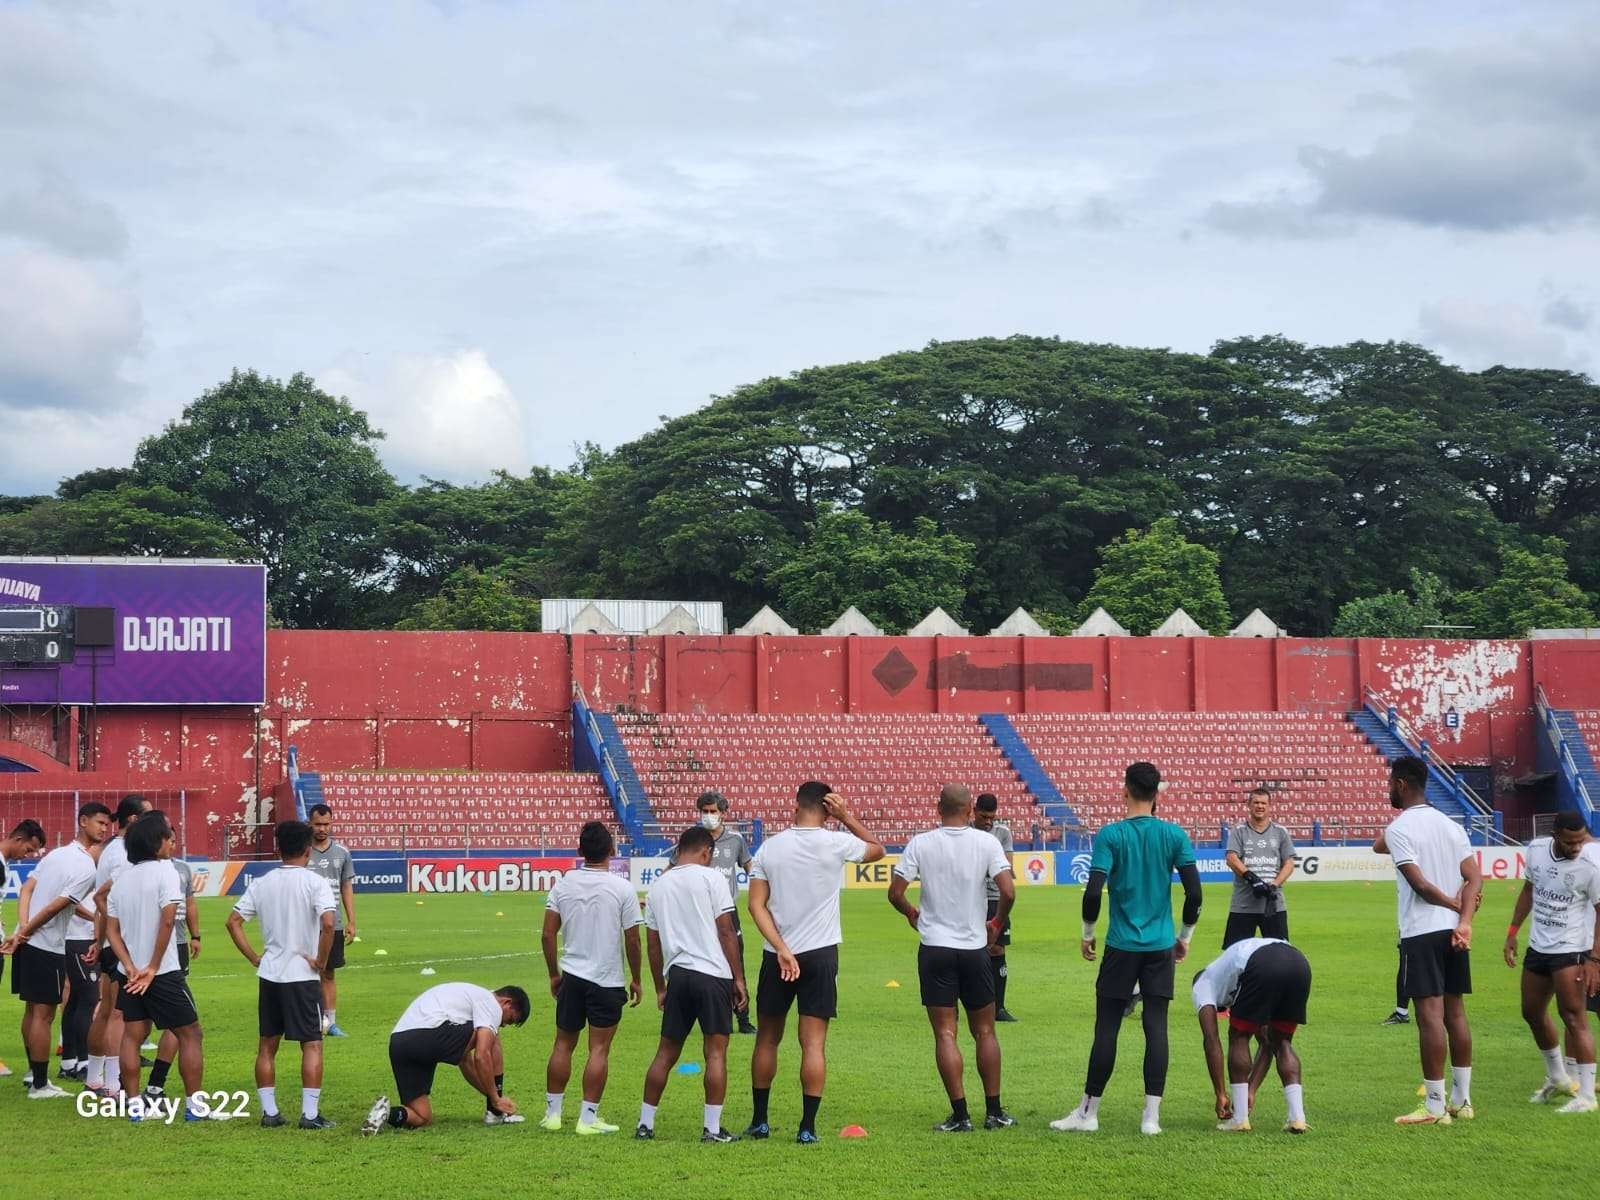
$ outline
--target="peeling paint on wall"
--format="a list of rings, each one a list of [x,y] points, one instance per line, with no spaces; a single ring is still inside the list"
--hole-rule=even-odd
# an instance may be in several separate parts
[[[1454,643],[1450,651],[1432,642],[1415,648],[1409,661],[1391,666],[1389,676],[1393,689],[1405,695],[1406,709],[1424,724],[1443,728],[1447,712],[1453,709],[1460,715],[1485,713],[1514,701],[1515,677],[1521,668],[1523,648],[1519,642],[1486,642]]]

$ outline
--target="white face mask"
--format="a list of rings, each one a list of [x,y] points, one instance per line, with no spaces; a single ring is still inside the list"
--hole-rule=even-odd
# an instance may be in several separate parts
[[[721,813],[713,811],[702,814],[701,819],[702,826],[709,830],[714,831],[718,829],[722,823]]]

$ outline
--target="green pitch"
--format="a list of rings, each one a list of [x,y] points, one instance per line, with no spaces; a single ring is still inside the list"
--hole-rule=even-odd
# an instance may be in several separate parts
[[[800,1148],[790,1141],[798,1115],[797,1047],[786,1043],[773,1096],[771,1142],[702,1147],[700,1077],[673,1075],[660,1110],[655,1143],[631,1141],[644,1070],[658,1039],[653,1003],[625,1012],[601,1114],[625,1130],[609,1139],[578,1139],[569,1131],[579,1108],[580,1050],[560,1135],[539,1131],[553,1010],[534,939],[543,898],[362,896],[361,934],[340,977],[339,1021],[352,1036],[329,1042],[322,1108],[340,1127],[326,1133],[259,1128],[251,1072],[255,1041],[255,981],[224,935],[225,901],[204,901],[205,950],[191,977],[205,1025],[208,1090],[250,1089],[250,1121],[159,1128],[75,1116],[72,1101],[28,1102],[14,1078],[0,1084],[0,1126],[18,1196],[146,1195],[388,1197],[690,1194],[709,1197],[933,1196],[1273,1197],[1593,1194],[1600,1116],[1565,1116],[1527,1103],[1542,1067],[1517,1010],[1517,973],[1504,967],[1498,950],[1517,885],[1491,882],[1476,932],[1474,1121],[1447,1128],[1395,1128],[1390,1119],[1414,1107],[1419,1071],[1414,1028],[1379,1026],[1390,1007],[1395,966],[1393,888],[1356,883],[1290,887],[1291,928],[1315,970],[1310,1023],[1295,1040],[1304,1060],[1310,1136],[1281,1134],[1284,1098],[1273,1076],[1261,1092],[1252,1135],[1216,1134],[1197,1027],[1182,997],[1172,1006],[1172,1064],[1159,1139],[1139,1135],[1142,1039],[1136,1021],[1127,1024],[1096,1136],[1054,1134],[1046,1126],[1080,1096],[1091,1032],[1093,967],[1077,956],[1078,889],[1019,889],[1008,1001],[1021,1023],[1001,1027],[1005,1104],[1023,1123],[1016,1130],[951,1137],[928,1132],[947,1112],[916,987],[915,936],[877,893],[845,892],[839,1019],[833,1026],[820,1147]],[[356,1130],[373,1097],[390,1089],[386,1034],[408,1000],[427,986],[452,979],[526,986],[536,1005],[528,1025],[506,1032],[507,1091],[531,1118],[524,1126],[484,1128],[480,1101],[455,1072],[441,1069],[433,1094],[437,1124],[428,1131],[361,1138]],[[741,1130],[749,1115],[749,1038],[733,1038],[726,1126]],[[1180,968],[1180,991],[1219,943],[1226,889],[1209,886],[1193,964]],[[15,999],[0,1000],[0,1054],[21,1074]],[[280,1057],[278,1100],[286,1115],[298,1110],[297,1054],[287,1045]],[[981,1116],[982,1100],[967,1042],[969,1099]],[[839,1140],[837,1130],[853,1122],[867,1127],[867,1140]],[[746,957],[753,987],[757,954]],[[693,1039],[684,1059],[701,1059]]]

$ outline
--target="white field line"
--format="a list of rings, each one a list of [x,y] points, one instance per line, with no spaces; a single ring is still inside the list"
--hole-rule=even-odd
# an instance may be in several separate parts
[[[340,969],[336,974],[342,974],[348,971],[386,967],[410,966],[415,965],[427,966],[443,963],[472,962],[499,960],[521,957],[532,957],[536,952],[532,949],[525,951],[483,955],[442,957],[352,964]],[[195,975],[191,973],[190,978],[195,980],[214,981],[233,979],[238,978],[237,974],[225,975]]]

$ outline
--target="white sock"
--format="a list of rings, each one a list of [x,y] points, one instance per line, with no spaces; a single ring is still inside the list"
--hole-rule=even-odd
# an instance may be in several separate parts
[[[1579,1085],[1579,1093],[1582,1098],[1591,1100],[1595,1099],[1596,1067],[1595,1062],[1585,1064],[1576,1064],[1576,1074]]]
[[[1082,1099],[1080,1110],[1085,1116],[1092,1118],[1097,1118],[1098,1109],[1100,1105],[1101,1097],[1094,1096],[1094,1097],[1085,1094]]]
[[[1408,1015],[1408,1007],[1397,1005],[1393,1011],[1393,1015],[1400,1016]]]
[[[639,1124],[648,1129],[653,1130],[655,1125],[656,1111],[656,1106],[648,1103],[642,1103],[640,1111]]]
[[[1146,1095],[1143,1117],[1144,1122],[1158,1122],[1162,1097]]]
[[[318,1116],[321,1088],[302,1088],[302,1117],[308,1119]]]
[[[1541,1051],[1545,1066],[1547,1080],[1554,1083],[1563,1083],[1569,1079],[1569,1073],[1559,1046]]]
[[[589,1102],[585,1100],[581,1104],[579,1123],[585,1125],[592,1125],[598,1121],[598,1102]]]
[[[1425,1094],[1425,1105],[1428,1111],[1436,1115],[1443,1113],[1445,1108],[1445,1084],[1443,1079],[1438,1080],[1424,1080]]]
[[[1233,1110],[1233,1118],[1237,1121],[1243,1121],[1248,1118],[1249,1110],[1249,1083],[1231,1083],[1230,1088]]]
[[[562,1115],[563,1103],[563,1093],[546,1093],[546,1118],[554,1117],[558,1118]]]
[[[721,1130],[721,1118],[723,1105],[704,1104],[704,1129],[714,1133]]]
[[[1458,1105],[1470,1103],[1471,1067],[1451,1067],[1451,1104]]]
[[[1578,1064],[1575,1058],[1571,1056],[1564,1056],[1563,1061],[1568,1077],[1576,1077]]]
[[[257,1089],[263,1115],[268,1116],[278,1115],[278,1109],[275,1094],[275,1086],[261,1087]]]
[[[86,1082],[86,1087],[93,1088],[103,1086],[105,1082],[104,1071],[106,1060],[103,1056],[90,1054],[88,1061],[88,1070]]]
[[[1304,1122],[1305,1116],[1303,1094],[1303,1086],[1298,1084],[1284,1086],[1287,1110],[1288,1120]]]
[[[60,1060],[60,1069],[68,1071],[75,1070],[78,1062],[76,1059],[64,1059]]]

